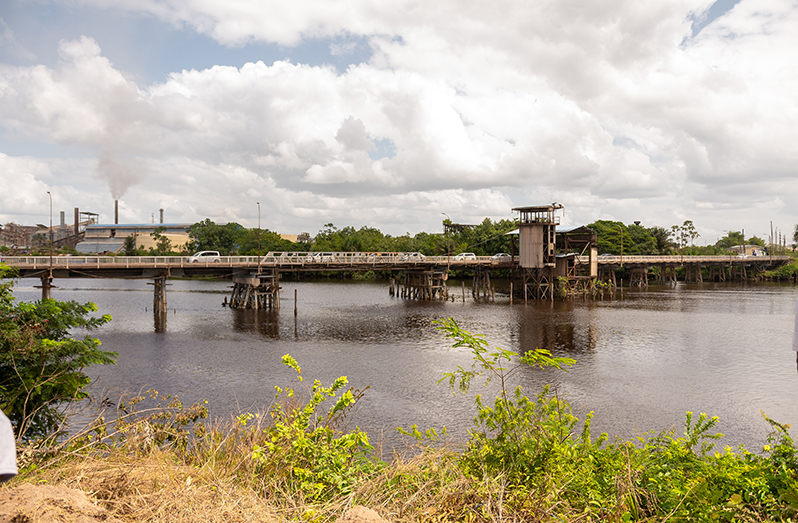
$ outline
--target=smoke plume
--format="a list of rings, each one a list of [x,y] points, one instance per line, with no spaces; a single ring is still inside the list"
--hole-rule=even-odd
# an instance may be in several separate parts
[[[141,161],[133,160],[127,160],[123,166],[114,159],[109,157],[102,157],[98,159],[97,169],[99,177],[107,180],[113,199],[121,199],[130,187],[144,180],[147,173],[146,168]]]

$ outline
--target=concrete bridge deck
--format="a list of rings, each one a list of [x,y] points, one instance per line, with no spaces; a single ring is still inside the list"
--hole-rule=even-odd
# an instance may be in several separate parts
[[[52,256],[20,256],[3,258],[3,262],[18,269],[18,277],[39,277],[51,271],[54,278],[80,277],[107,278],[149,278],[159,275],[179,277],[226,276],[267,268],[289,271],[395,271],[429,269],[461,270],[466,269],[503,269],[518,268],[518,257],[499,261],[487,256],[458,260],[456,256],[430,256],[422,257],[399,253],[366,254],[362,253],[320,253],[313,255],[302,253],[287,253],[277,256],[222,256],[216,259],[192,263],[189,257],[173,256]],[[598,265],[603,268],[673,266],[760,266],[781,265],[792,260],[787,256],[612,256],[602,255],[597,258]],[[589,256],[576,256],[578,264],[589,264]]]

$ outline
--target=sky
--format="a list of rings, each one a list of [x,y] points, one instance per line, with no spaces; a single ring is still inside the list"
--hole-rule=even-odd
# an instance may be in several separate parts
[[[731,229],[767,240],[772,228],[791,238],[798,216],[798,3],[794,0],[497,0],[488,3],[469,0],[291,0],[1,0],[0,5],[0,223],[48,224],[51,194],[54,224],[63,210],[71,224],[74,208],[99,214],[101,223],[111,223],[117,198],[121,223],[151,223],[163,208],[166,223],[191,223],[207,218],[290,234],[318,232],[326,224],[375,227],[391,235],[441,232],[443,218],[465,224],[516,217],[511,208],[562,203],[561,224],[582,225],[601,219],[668,228],[692,219],[700,235],[696,244],[711,244]]]

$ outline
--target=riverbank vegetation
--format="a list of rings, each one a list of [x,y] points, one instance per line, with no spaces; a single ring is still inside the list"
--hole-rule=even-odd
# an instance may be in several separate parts
[[[28,438],[20,448],[21,475],[11,483],[57,484],[79,488],[93,494],[113,515],[126,521],[333,521],[354,503],[369,506],[390,521],[546,522],[607,521],[793,521],[798,515],[798,454],[787,426],[765,417],[772,430],[766,445],[757,452],[722,447],[717,418],[687,412],[683,434],[670,431],[645,435],[633,441],[614,441],[591,433],[591,416],[578,420],[566,399],[550,386],[531,392],[512,386],[514,374],[524,365],[542,373],[566,370],[574,361],[539,351],[522,354],[489,346],[482,336],[470,334],[450,319],[437,325],[455,350],[470,351],[474,366],[454,369],[441,377],[441,392],[467,393],[490,379],[499,388],[496,397],[475,396],[474,426],[465,442],[451,442],[443,429],[409,426],[402,429],[410,443],[406,455],[382,457],[367,434],[351,423],[351,415],[366,391],[351,390],[344,376],[326,385],[303,375],[301,365],[287,354],[282,363],[295,371],[295,383],[275,388],[274,399],[260,412],[244,412],[228,422],[209,420],[205,403],[185,406],[176,398],[153,391],[131,398],[100,402],[101,416],[81,431],[73,427],[71,437]]]

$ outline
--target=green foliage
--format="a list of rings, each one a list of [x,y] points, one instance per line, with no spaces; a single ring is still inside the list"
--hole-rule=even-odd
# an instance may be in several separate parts
[[[623,246],[623,254],[630,254],[635,248],[632,237],[625,225],[620,222],[605,220],[599,220],[588,225],[587,227],[597,232],[597,245],[599,254],[610,254],[621,255]]]
[[[263,228],[260,232],[260,254],[263,255],[271,251],[295,252],[307,250],[307,245],[293,242],[283,239],[279,234]],[[253,256],[258,254],[258,228],[244,230],[240,237],[239,253],[243,255]]]
[[[233,222],[228,223],[222,226],[215,224],[211,219],[207,219],[193,224],[189,229],[189,235],[193,242],[194,251],[217,250],[223,255],[234,254],[238,252],[242,238],[246,231],[240,224]]]
[[[16,303],[11,293],[11,285],[7,283],[0,286],[0,408],[7,414],[13,425],[18,439],[32,439],[52,435],[60,429],[65,417],[64,408],[73,401],[86,397],[85,388],[90,381],[82,369],[94,364],[112,364],[115,360],[116,353],[99,350],[100,341],[90,337],[72,338],[70,329],[93,330],[110,321],[111,316],[91,317],[98,308],[92,303],[61,302],[51,299],[30,303]]]
[[[781,266],[776,269],[767,271],[761,274],[760,278],[767,280],[789,280],[794,278],[796,273],[798,273],[798,262],[794,262],[789,264]]]
[[[696,238],[701,235],[696,230],[692,221],[690,220],[685,220],[682,225],[675,225],[671,226],[672,236],[676,243],[677,248],[683,251],[684,248],[693,243]]]
[[[732,246],[739,245],[743,245],[743,236],[742,232],[738,231],[731,231],[725,236],[720,238],[715,244],[718,247],[728,251]]]
[[[651,233],[649,229],[639,225],[632,224],[627,226],[627,230],[631,239],[632,245],[630,246],[630,250],[626,251],[629,255],[637,255],[654,254],[658,252],[657,241]]]
[[[483,337],[473,335],[459,328],[452,318],[437,323],[448,338],[455,340],[452,347],[466,347],[471,350],[474,362],[471,370],[459,367],[456,371],[444,374],[443,380],[448,378],[450,388],[466,392],[474,378],[483,377],[487,385],[494,379],[499,381],[500,393],[491,406],[483,403],[481,395],[476,396],[477,414],[475,421],[480,430],[471,431],[468,448],[463,457],[463,464],[470,473],[504,474],[513,482],[526,482],[545,469],[549,459],[552,444],[568,436],[577,420],[570,412],[570,407],[556,397],[549,397],[548,387],[533,401],[521,393],[521,388],[517,386],[512,397],[507,391],[507,380],[522,364],[541,369],[554,368],[562,370],[576,362],[572,358],[552,357],[549,351],[542,349],[527,352],[519,358],[520,363],[512,368],[508,366],[518,354],[506,349],[496,348],[491,352]]]
[[[357,428],[353,431],[343,432],[339,430],[346,416],[362,396],[362,392],[349,389],[337,396],[348,382],[346,377],[339,377],[328,388],[316,380],[308,391],[309,400],[303,405],[299,404],[294,389],[276,387],[275,403],[269,411],[271,426],[267,427],[263,445],[255,445],[252,456],[257,465],[258,473],[273,480],[278,479],[290,491],[302,492],[308,501],[321,502],[351,493],[357,482],[379,469],[380,463],[372,459],[373,449],[366,433]],[[282,360],[286,366],[296,371],[298,379],[302,384],[301,366],[289,355],[285,355]],[[318,413],[322,403],[335,397],[335,401],[326,414]],[[249,414],[240,420],[245,423],[253,416]]]
[[[157,256],[165,256],[171,254],[172,245],[171,240],[161,233],[166,231],[166,227],[157,227],[150,235],[154,240],[156,245],[155,249],[150,249],[152,253]],[[125,249],[127,250],[127,241],[126,239]]]
[[[465,228],[458,232],[450,233],[448,239],[450,243],[452,255],[461,252],[472,252],[479,256],[487,256],[501,252],[511,253],[512,239],[506,233],[517,228],[517,224],[511,220],[501,220],[494,222],[486,217],[480,224]]]
[[[124,248],[123,246],[125,256],[137,256],[136,242],[136,238],[133,234],[125,238],[124,244]]]
[[[702,413],[696,418],[688,411],[683,437],[675,437],[672,432],[662,433],[649,439],[606,445],[606,433],[593,442],[590,431],[592,413],[588,414],[578,436],[576,431],[579,420],[574,416],[569,404],[546,386],[531,400],[517,387],[511,396],[506,389],[506,379],[518,367],[507,368],[515,353],[502,349],[488,350],[486,341],[461,329],[451,319],[440,322],[440,328],[456,342],[452,346],[471,348],[474,363],[471,370],[460,368],[444,375],[451,387],[466,391],[476,376],[500,380],[501,391],[490,406],[477,395],[476,426],[460,459],[460,465],[465,474],[481,483],[500,477],[506,486],[502,495],[506,513],[525,514],[544,506],[554,520],[627,521],[767,521],[794,520],[798,512],[798,454],[786,426],[764,417],[773,429],[761,456],[743,449],[715,452],[715,442],[723,436],[712,432],[719,420]],[[553,358],[546,351],[535,351],[518,359],[539,368],[564,368],[574,362],[567,358]],[[418,439],[424,436],[414,427]]]
[[[654,251],[650,254],[658,254],[662,255],[669,254],[672,248],[671,238],[671,232],[666,228],[658,226],[649,227],[648,231],[654,242]]]
[[[421,232],[412,237],[408,234],[400,236],[385,235],[376,228],[363,227],[359,229],[349,226],[339,229],[332,223],[326,223],[314,238],[313,251],[348,252],[420,252],[425,255],[439,256],[466,251],[473,252],[478,255],[491,255],[498,252],[510,252],[512,239],[506,233],[516,228],[516,224],[510,220],[502,220],[494,223],[486,217],[481,224],[467,227],[445,234]]]

